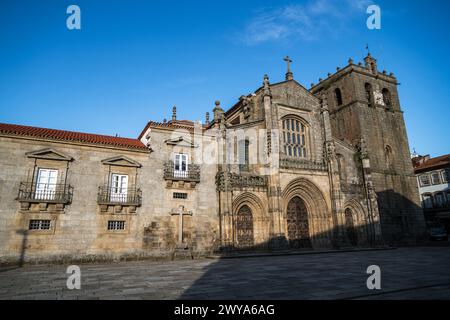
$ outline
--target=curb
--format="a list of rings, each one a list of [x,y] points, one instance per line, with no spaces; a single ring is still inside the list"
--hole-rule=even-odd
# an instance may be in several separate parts
[[[279,256],[285,256],[308,255],[329,254],[338,253],[361,252],[374,251],[378,251],[395,250],[399,248],[395,247],[386,247],[384,248],[376,248],[354,249],[331,250],[319,251],[313,251],[281,252],[265,253],[245,254],[223,255],[214,255],[205,257],[208,259],[229,259],[250,258],[262,257]]]

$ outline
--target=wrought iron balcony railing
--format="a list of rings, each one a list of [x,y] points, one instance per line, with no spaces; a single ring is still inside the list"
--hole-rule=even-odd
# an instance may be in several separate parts
[[[164,179],[169,180],[189,181],[192,182],[200,182],[200,165],[190,164],[187,166],[187,170],[183,171],[175,170],[173,161],[168,161],[164,163]]]
[[[122,189],[122,188],[107,186],[100,186],[98,193],[98,204],[111,204],[136,206],[140,206],[142,202],[142,193],[140,189],[134,188]]]
[[[73,187],[65,183],[55,184],[47,184],[27,182],[21,182],[20,185],[17,200],[22,202],[26,202],[45,203],[43,202],[52,203],[60,203],[67,204],[72,201],[73,191]]]

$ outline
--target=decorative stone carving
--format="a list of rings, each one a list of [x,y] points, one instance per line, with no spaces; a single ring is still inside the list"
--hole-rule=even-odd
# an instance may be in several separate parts
[[[343,183],[340,185],[341,187],[342,192],[350,194],[361,194],[364,186],[362,183],[352,183],[346,184],[348,183]]]
[[[228,187],[232,190],[240,190],[246,188],[251,188],[256,189],[263,188],[263,189],[267,188],[267,179],[262,176],[243,176],[236,174],[231,173],[219,172],[216,177],[216,185],[218,191],[225,191],[225,185],[228,184]]]
[[[373,183],[371,181],[367,181],[366,186],[368,195],[370,200],[375,200],[377,199],[377,195],[374,188]]]
[[[333,141],[329,141],[325,142],[325,147],[327,160],[329,160],[329,161],[336,158],[336,150],[335,145]]]
[[[359,152],[361,159],[361,160],[369,158],[366,143],[364,139],[360,139],[359,143],[358,144],[358,148],[357,148]]]
[[[245,119],[251,118],[250,117],[253,112],[254,107],[253,105],[253,101],[252,99],[245,96],[241,96],[240,101],[241,99],[242,107],[242,111]]]
[[[295,169],[308,170],[323,171],[327,171],[327,166],[323,163],[315,162],[307,160],[298,159],[290,158],[284,158],[280,159],[280,167],[286,169]]]

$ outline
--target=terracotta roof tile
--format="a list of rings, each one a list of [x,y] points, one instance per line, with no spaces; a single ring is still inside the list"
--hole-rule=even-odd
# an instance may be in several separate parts
[[[427,160],[422,163],[416,163],[413,160],[414,170],[416,173],[425,171],[428,169],[436,168],[436,169],[448,166],[450,166],[450,154],[449,154],[434,158],[431,158]]]
[[[0,123],[0,134],[14,135],[41,138],[62,141],[71,141],[78,142],[101,145],[105,145],[124,148],[146,150],[146,146],[141,141],[137,139],[126,138],[110,136],[69,131],[35,127],[11,124]]]

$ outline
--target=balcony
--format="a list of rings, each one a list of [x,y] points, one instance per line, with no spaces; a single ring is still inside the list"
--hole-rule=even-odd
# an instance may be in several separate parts
[[[189,170],[183,171],[177,171],[174,169],[174,165],[173,161],[168,161],[164,163],[164,179],[166,180],[177,181],[183,181],[196,183],[200,182],[200,166],[198,165],[191,164],[186,168]]]
[[[98,199],[97,201],[99,205],[104,205],[133,206],[140,206],[142,202],[142,194],[141,190],[136,188],[132,188],[124,189],[120,190],[120,188],[108,186],[100,186],[98,192]]]
[[[63,204],[67,204],[71,202],[73,193],[73,187],[65,183],[55,184],[41,184],[29,182],[21,182],[17,199],[19,202],[28,203],[46,203]]]

